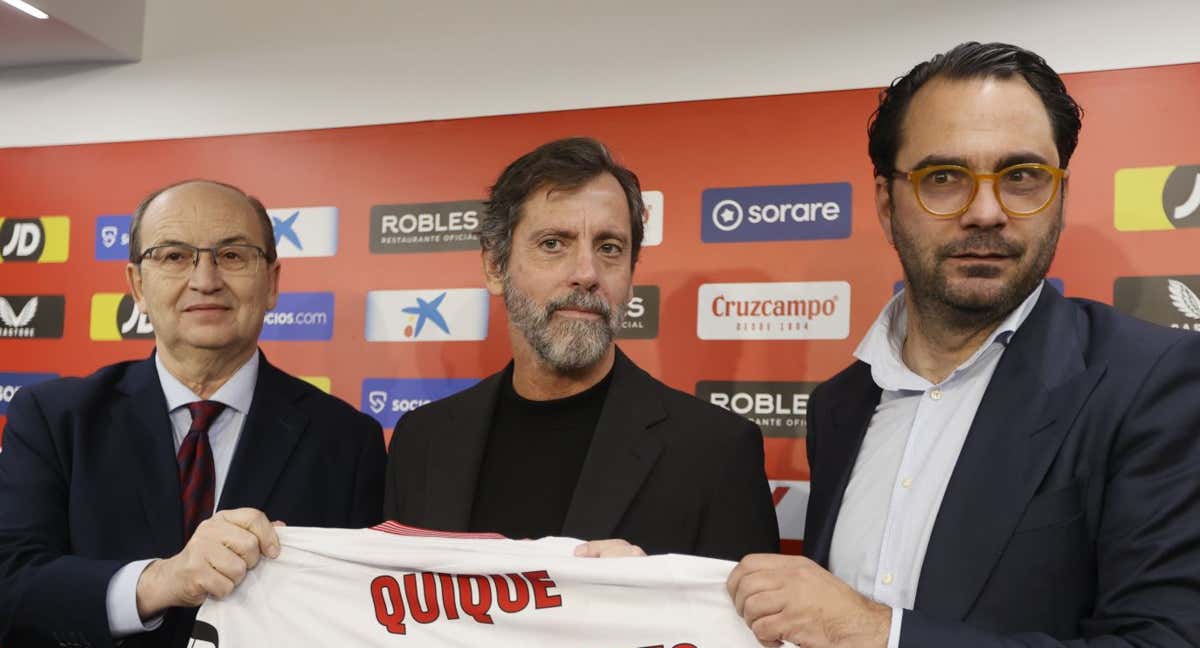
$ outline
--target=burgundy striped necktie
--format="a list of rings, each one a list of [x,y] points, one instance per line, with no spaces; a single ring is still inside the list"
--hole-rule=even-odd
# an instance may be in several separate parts
[[[177,456],[182,497],[184,542],[189,540],[201,522],[212,515],[214,507],[215,481],[215,465],[207,431],[226,405],[212,401],[198,401],[187,405],[192,417],[192,423],[182,443]]]

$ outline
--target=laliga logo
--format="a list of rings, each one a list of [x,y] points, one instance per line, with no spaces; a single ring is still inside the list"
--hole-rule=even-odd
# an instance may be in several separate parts
[[[388,397],[387,391],[371,391],[368,396],[369,407],[373,413],[378,414],[382,412],[386,406]]]

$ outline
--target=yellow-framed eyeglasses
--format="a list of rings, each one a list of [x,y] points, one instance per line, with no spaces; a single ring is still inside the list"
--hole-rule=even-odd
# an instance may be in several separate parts
[[[966,212],[977,195],[981,179],[991,181],[994,193],[1001,208],[1010,216],[1020,218],[1032,217],[1050,205],[1068,174],[1067,170],[1040,163],[1021,163],[1004,168],[994,173],[977,173],[965,167],[956,165],[935,165],[909,171],[896,171],[894,175],[908,180],[921,207],[933,217],[942,219],[955,218]]]

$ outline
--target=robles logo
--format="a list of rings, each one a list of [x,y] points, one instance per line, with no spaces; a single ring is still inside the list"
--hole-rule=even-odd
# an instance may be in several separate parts
[[[283,341],[328,340],[332,339],[334,315],[334,294],[330,292],[295,292],[279,294],[276,307],[265,314],[263,328],[260,336],[261,340]]]
[[[826,282],[754,283],[702,284],[698,291],[697,336],[704,340],[743,339],[773,340],[784,339],[845,339],[849,333],[851,289],[849,283],[842,281]]]
[[[456,379],[452,378],[430,379],[405,379],[369,378],[363,381],[362,390],[361,410],[377,419],[384,428],[391,429],[403,415],[425,404],[448,396],[478,384],[479,379]]]
[[[814,382],[716,381],[699,381],[696,387],[696,397],[745,417],[759,426],[766,437],[801,438],[806,436],[806,418],[808,399],[812,391],[820,383]]]
[[[702,196],[702,240],[707,243],[848,238],[851,233],[851,187],[849,183],[818,184],[706,189]]]
[[[376,205],[371,208],[371,230],[370,249],[372,253],[395,253],[480,250],[478,229],[485,206],[478,200],[462,201],[412,204]]]
[[[69,241],[70,219],[65,216],[47,216],[38,218],[24,219],[0,218],[0,262],[20,262],[59,263],[67,261],[69,253]]]
[[[617,337],[623,339],[652,339],[657,337],[659,328],[660,298],[660,290],[658,286],[634,286],[633,291],[633,296],[627,305],[626,317],[617,333]]]

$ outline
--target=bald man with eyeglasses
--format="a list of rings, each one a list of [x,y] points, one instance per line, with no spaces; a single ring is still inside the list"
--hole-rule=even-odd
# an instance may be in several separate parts
[[[186,646],[196,609],[206,598],[227,596],[261,560],[279,555],[275,525],[366,527],[380,522],[386,456],[380,426],[351,406],[270,365],[257,346],[265,315],[277,302],[280,274],[271,222],[261,202],[229,184],[189,180],[153,192],[136,208],[131,225],[131,252],[126,276],[134,301],[154,327],[155,351],[151,358],[107,366],[87,377],[56,380],[22,389],[10,404],[0,460],[0,644],[7,646]]]
[[[809,400],[807,446],[811,477],[803,557],[760,554],[744,558],[727,582],[736,608],[765,646],[787,641],[805,648],[907,648],[1200,647],[1200,336],[1135,320],[1099,303],[1064,297],[1045,281],[1063,227],[1071,156],[1077,143],[1082,113],[1058,76],[1038,55],[1013,45],[966,43],[918,65],[884,91],[869,130],[869,150],[875,169],[875,205],[879,221],[903,268],[906,288],[888,303],[854,353],[858,361],[816,389]]]

